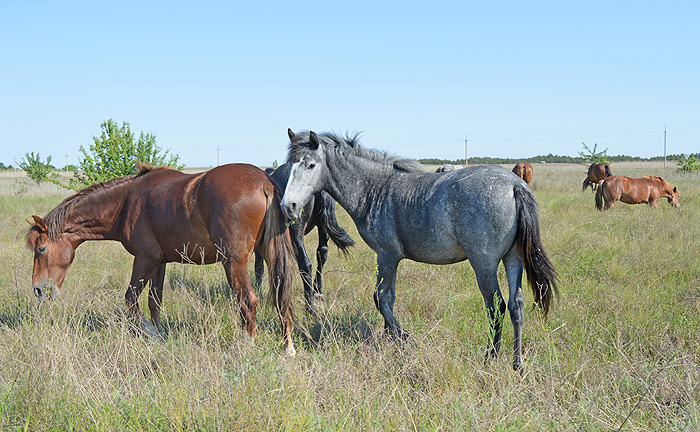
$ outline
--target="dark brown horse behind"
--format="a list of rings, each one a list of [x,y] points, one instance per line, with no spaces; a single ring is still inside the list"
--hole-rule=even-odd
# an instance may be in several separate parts
[[[515,165],[512,171],[518,176],[524,180],[529,186],[534,176],[534,172],[531,164],[527,162],[522,162]]]
[[[600,211],[609,209],[618,200],[629,204],[648,203],[649,207],[661,208],[657,202],[660,198],[667,198],[669,202],[674,207],[680,207],[679,196],[679,191],[663,178],[659,176],[647,176],[640,178],[631,178],[623,176],[610,176],[599,187],[595,199],[595,206]]]
[[[34,222],[26,235],[27,245],[35,254],[32,281],[35,294],[42,300],[60,289],[75,255],[75,249],[86,240],[118,240],[134,258],[131,280],[125,296],[127,308],[138,326],[148,333],[154,334],[161,330],[160,314],[166,262],[205,264],[222,262],[228,282],[238,299],[244,336],[255,337],[257,297],[253,291],[248,272],[248,264],[253,251],[261,253],[270,270],[270,290],[281,320],[285,350],[290,356],[295,353],[291,337],[293,314],[291,301],[292,273],[291,243],[280,206],[281,192],[274,182],[258,168],[244,163],[219,166],[205,173],[189,175],[172,169],[141,167],[138,174],[118,178],[91,186],[66,199],[44,217],[33,216]],[[137,298],[150,281],[149,306],[153,326],[147,322],[140,311]]]
[[[595,191],[600,183],[606,178],[613,175],[612,174],[610,167],[607,163],[592,163],[588,170],[587,176],[583,183],[582,191],[585,191],[586,188],[590,186],[593,192]]]

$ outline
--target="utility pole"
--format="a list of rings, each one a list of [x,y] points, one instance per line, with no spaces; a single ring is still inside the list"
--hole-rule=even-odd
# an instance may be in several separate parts
[[[469,137],[465,136],[465,167],[468,166],[468,138]]]
[[[666,126],[664,126],[664,170],[666,167],[666,157],[667,153],[666,148],[667,150],[667,137]]]
[[[65,155],[66,159],[65,170],[67,173],[68,169],[68,154]]]

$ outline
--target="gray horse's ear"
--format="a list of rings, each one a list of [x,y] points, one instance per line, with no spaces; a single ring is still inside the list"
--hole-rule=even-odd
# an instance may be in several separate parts
[[[292,130],[290,129],[292,128],[288,128],[288,134],[290,141],[293,141],[296,137],[296,136]]]
[[[316,150],[318,149],[320,144],[318,138],[318,137],[315,132],[311,131],[309,134],[309,140],[311,144],[311,148],[312,150]]]

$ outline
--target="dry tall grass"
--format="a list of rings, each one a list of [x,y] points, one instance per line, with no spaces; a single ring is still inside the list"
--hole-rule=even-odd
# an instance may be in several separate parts
[[[399,267],[396,314],[412,338],[401,347],[383,336],[383,322],[372,301],[376,256],[361,240],[348,216],[339,208],[339,219],[359,243],[347,258],[331,252],[325,278],[326,304],[316,319],[303,314],[301,284],[297,288],[297,358],[285,359],[280,349],[277,320],[269,304],[260,309],[257,344],[251,349],[242,349],[238,313],[220,266],[168,265],[163,321],[166,330],[163,341],[135,335],[124,318],[124,296],[132,259],[117,242],[87,242],[79,248],[60,299],[39,307],[30,289],[31,255],[24,247],[25,217],[44,214],[64,198],[65,192],[45,188],[38,193],[0,178],[0,235],[4,248],[0,261],[0,430],[150,430],[501,430],[700,430],[700,259],[700,177],[664,173],[658,164],[615,164],[614,173],[635,176],[660,173],[681,190],[681,210],[672,209],[663,201],[664,211],[618,203],[606,214],[594,210],[592,193],[579,191],[587,168],[573,165],[535,165],[534,191],[539,202],[543,242],[560,275],[561,300],[555,304],[546,324],[529,308],[524,329],[524,375],[511,371],[512,329],[506,318],[502,356],[489,366],[482,363],[488,340],[488,323],[474,275],[467,262],[446,267],[404,262]],[[315,247],[315,234],[306,238],[310,251]]]

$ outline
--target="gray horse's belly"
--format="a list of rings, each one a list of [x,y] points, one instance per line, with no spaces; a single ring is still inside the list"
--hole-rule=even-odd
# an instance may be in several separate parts
[[[467,259],[465,252],[459,243],[438,232],[432,230],[425,232],[415,232],[410,235],[412,241],[404,241],[404,256],[409,259],[420,262],[432,264],[450,264],[463,261]]]

